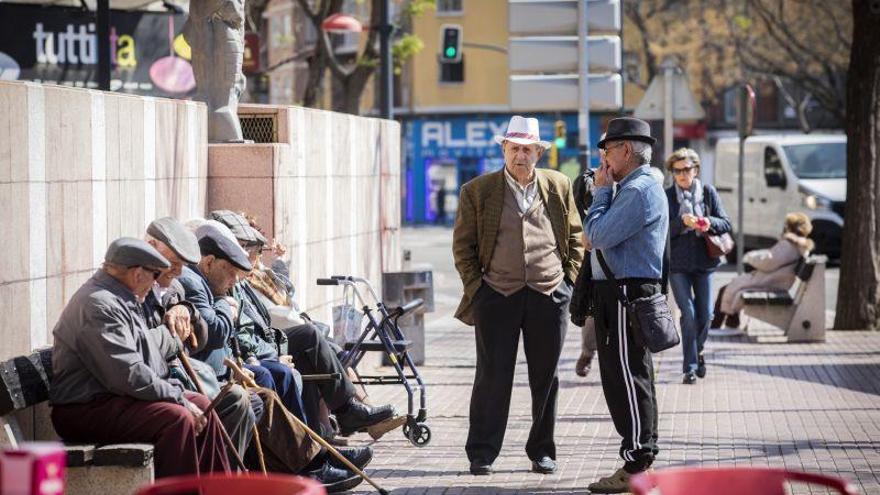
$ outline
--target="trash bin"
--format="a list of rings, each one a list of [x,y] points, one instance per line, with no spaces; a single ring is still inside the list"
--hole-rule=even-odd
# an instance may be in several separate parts
[[[422,365],[425,361],[424,313],[434,311],[434,295],[432,270],[414,270],[412,271],[390,272],[383,273],[383,301],[387,307],[392,308],[402,305],[417,298],[423,299],[424,303],[420,308],[400,318],[398,322],[401,330],[407,339],[414,343],[408,352],[416,365]],[[383,364],[391,365],[386,355],[383,359]]]

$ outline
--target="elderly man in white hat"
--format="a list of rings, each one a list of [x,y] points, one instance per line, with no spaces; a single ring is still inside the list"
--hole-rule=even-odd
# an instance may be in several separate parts
[[[506,428],[519,339],[522,332],[532,399],[533,424],[526,444],[526,452],[532,463],[532,471],[547,474],[556,470],[554,433],[558,385],[557,366],[568,323],[568,307],[574,282],[583,257],[582,228],[572,193],[570,180],[560,172],[535,167],[550,143],[540,140],[538,119],[515,116],[510,120],[506,134],[494,138],[502,147],[505,165],[503,170],[478,177],[463,185],[454,229],[453,250],[455,264],[464,285],[464,294],[455,316],[476,329],[477,366],[470,406],[470,427],[466,448],[472,475],[484,475],[492,473],[492,463],[500,452]]]

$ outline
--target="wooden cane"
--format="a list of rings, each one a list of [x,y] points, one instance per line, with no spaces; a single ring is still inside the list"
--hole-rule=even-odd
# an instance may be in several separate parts
[[[322,437],[311,429],[302,421],[293,414],[285,415],[297,425],[306,431],[308,435],[316,441],[323,447],[352,471],[373,486],[382,495],[389,495],[388,491],[380,486],[375,482],[362,470],[356,466],[347,459]],[[235,362],[227,357],[223,362],[237,374],[243,377],[243,381],[246,386],[257,387],[256,383],[241,370]],[[280,399],[274,391],[269,392],[280,402]]]
[[[218,421],[222,438],[227,447],[232,453],[237,464],[244,472],[249,472],[237,449],[221,421]],[[200,381],[194,371],[185,353],[182,350],[177,356],[180,360],[187,374],[200,394],[205,395]],[[207,416],[210,412],[210,406],[208,411],[204,414]]]

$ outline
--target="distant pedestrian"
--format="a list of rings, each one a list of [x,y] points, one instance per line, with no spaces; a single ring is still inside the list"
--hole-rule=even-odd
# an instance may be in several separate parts
[[[623,467],[591,484],[588,489],[594,493],[618,493],[627,491],[631,475],[647,470],[653,462],[657,453],[658,416],[651,354],[636,336],[627,316],[627,311],[618,298],[621,289],[630,300],[662,293],[661,281],[668,230],[668,205],[661,185],[650,175],[653,139],[648,123],[634,118],[617,118],[609,122],[606,137],[598,143],[598,147],[605,150],[605,162],[596,173],[592,203],[585,222],[586,237],[592,244],[593,304],[601,379],[606,401],[615,427],[622,440],[619,452],[624,461]],[[620,285],[619,289],[607,276],[600,260],[604,260],[608,270]],[[616,196],[611,187],[617,182]]]
[[[436,191],[435,205],[436,207],[436,223],[440,225],[445,225],[447,220],[446,209],[446,200],[447,192],[444,184],[442,181]]]
[[[506,428],[519,342],[522,332],[532,401],[532,426],[525,448],[534,472],[551,473],[556,470],[554,433],[558,387],[557,367],[568,324],[568,309],[573,283],[582,260],[581,229],[569,178],[556,171],[536,168],[536,164],[550,143],[540,140],[537,119],[514,116],[510,120],[506,134],[494,138],[502,147],[505,165],[502,170],[475,178],[462,186],[453,236],[454,261],[464,286],[464,295],[455,316],[468,325],[474,325],[477,351],[476,374],[470,402],[470,428],[465,448],[473,475],[489,475],[502,446]]]
[[[673,174],[674,184],[666,190],[670,214],[671,261],[670,266],[670,280],[674,296],[681,313],[683,364],[683,384],[692,384],[706,375],[706,369],[703,348],[707,338],[711,308],[711,274],[721,263],[721,258],[708,255],[705,236],[730,233],[731,225],[715,187],[702,183],[699,178],[700,160],[696,151],[682,147],[667,158],[665,167]]]

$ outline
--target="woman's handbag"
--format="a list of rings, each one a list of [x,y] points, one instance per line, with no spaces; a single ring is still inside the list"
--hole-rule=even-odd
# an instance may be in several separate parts
[[[733,250],[734,244],[732,236],[728,233],[724,233],[719,235],[712,235],[704,234],[703,237],[705,241],[707,251],[709,258],[719,258],[728,254]]]
[[[613,283],[617,291],[618,298],[627,311],[627,316],[633,329],[635,340],[648,348],[654,354],[676,346],[680,343],[680,336],[667,301],[667,296],[661,292],[648,296],[635,299],[631,301],[627,298],[607,264],[601,250],[596,250],[597,258],[607,279]]]
[[[710,258],[719,258],[728,254],[733,250],[734,245],[734,241],[732,237],[729,233],[725,233],[717,235],[710,235],[704,232],[703,237],[705,242],[707,253]],[[704,199],[710,197],[709,186],[704,184],[703,188],[705,211],[710,215],[709,203]]]

